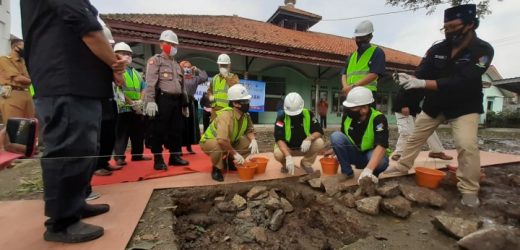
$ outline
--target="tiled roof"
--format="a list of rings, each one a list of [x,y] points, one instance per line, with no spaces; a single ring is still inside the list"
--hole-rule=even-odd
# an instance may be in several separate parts
[[[319,15],[312,13],[296,8],[293,6],[281,6],[280,5],[279,10],[284,10],[288,12],[291,12],[306,16],[317,19],[321,19],[323,18]]]
[[[305,32],[287,29],[268,23],[235,16],[186,15],[142,14],[108,14],[101,17],[110,25],[115,22],[125,25],[128,30],[132,30],[132,24],[172,29],[177,32],[187,32],[212,36],[224,42],[238,41],[269,45],[280,47],[287,49],[297,49],[313,53],[326,53],[323,55],[336,56],[343,58],[352,53],[356,49],[355,41],[349,38],[316,32]],[[416,66],[420,61],[420,57],[392,49],[382,47],[386,55],[387,62],[407,66]]]

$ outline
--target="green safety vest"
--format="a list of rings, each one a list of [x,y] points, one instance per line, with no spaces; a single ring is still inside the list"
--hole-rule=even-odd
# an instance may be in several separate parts
[[[31,95],[31,97],[34,97],[35,93],[34,86],[31,84],[29,87],[29,91]]]
[[[371,109],[371,115],[369,119],[367,127],[363,135],[361,143],[361,152],[365,152],[373,149],[374,147],[375,136],[374,133],[374,126],[373,122],[375,118],[379,115],[382,115],[382,113],[372,108]],[[353,145],[356,145],[354,141],[349,134],[349,129],[353,119],[347,116],[344,122],[344,131],[343,131],[347,137]],[[391,155],[392,151],[391,150],[387,148],[386,150],[386,154],[387,156]]]
[[[228,89],[228,85],[225,79],[220,76],[221,75],[216,75],[212,80],[212,91],[214,99],[214,102],[212,103],[212,107],[219,107],[224,108],[228,107],[228,98],[227,93]]]
[[[133,68],[131,69],[132,73],[131,77],[127,69],[123,75],[125,81],[125,85],[123,87],[123,91],[126,97],[127,97],[132,100],[140,100],[141,98],[141,90],[142,92],[141,85],[142,81],[141,77],[137,71]]]
[[[347,85],[353,85],[355,84],[369,74],[370,70],[369,62],[372,57],[377,46],[372,45],[362,54],[360,59],[358,61],[358,54],[357,49],[350,57],[348,68],[346,69],[347,81]],[[372,91],[377,91],[377,80],[374,81],[365,86]]]
[[[233,118],[234,124],[232,134],[230,140],[231,138],[231,143],[234,143],[238,141],[241,137],[245,135],[246,130],[248,126],[248,114],[244,113],[243,115],[244,117],[239,131],[238,128],[238,119],[235,119],[234,115],[233,113]],[[217,129],[215,125],[215,124],[214,120],[207,129],[201,138],[200,143],[204,142],[207,140],[211,139],[215,139],[217,135]],[[233,108],[227,107],[217,112],[217,117],[221,115],[224,112],[234,112]]]
[[[303,116],[303,125],[306,136],[309,136],[310,134],[311,119],[309,110],[304,108],[302,112]],[[285,114],[284,120],[285,134],[285,138],[286,142],[290,142],[292,136],[291,121],[290,116],[286,115]]]

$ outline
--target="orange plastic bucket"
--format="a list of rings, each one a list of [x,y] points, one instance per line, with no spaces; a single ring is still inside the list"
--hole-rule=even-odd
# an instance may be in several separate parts
[[[415,169],[416,173],[415,177],[417,185],[420,186],[435,189],[437,188],[440,182],[446,175],[447,174],[437,169],[433,169],[422,167],[416,167]]]
[[[322,169],[323,174],[330,175],[336,175],[338,170],[339,164],[337,160],[337,159],[330,157],[324,157],[320,159],[320,162]]]
[[[257,168],[257,164],[254,162],[246,162],[245,164],[237,166],[237,170],[239,175],[239,179],[244,180],[251,180],[253,179]]]
[[[250,159],[251,162],[255,162],[257,165],[256,174],[261,174],[265,173],[268,161],[269,161],[269,159],[264,157],[254,157]]]

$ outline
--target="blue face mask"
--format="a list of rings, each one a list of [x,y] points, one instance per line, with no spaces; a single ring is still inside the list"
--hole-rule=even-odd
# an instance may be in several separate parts
[[[177,47],[174,47],[170,52],[170,56],[172,56],[172,57],[176,55],[178,51]]]

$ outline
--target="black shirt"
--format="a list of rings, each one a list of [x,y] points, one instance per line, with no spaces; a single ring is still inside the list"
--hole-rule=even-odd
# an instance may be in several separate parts
[[[382,114],[375,117],[373,122],[374,138],[374,148],[379,145],[385,148],[389,148],[389,141],[388,143],[389,138],[388,123],[386,117]],[[349,134],[352,139],[360,150],[361,147],[362,138],[367,128],[369,119],[364,120],[366,121],[361,122],[352,120],[349,130]],[[347,117],[346,115],[343,115],[342,120],[341,132],[345,133],[344,132],[344,123]],[[372,111],[371,110],[367,117],[370,117]]]
[[[384,52],[380,47],[376,47],[374,51],[374,53],[369,61],[369,66],[370,70],[369,71],[370,73],[374,73],[381,77],[385,74],[385,61],[386,61]],[[358,55],[358,59],[359,61],[362,55],[369,47],[362,47],[364,48],[359,48],[357,49]],[[350,56],[348,56],[346,60],[345,66],[341,74],[345,75],[349,66]]]
[[[412,89],[405,91],[404,88],[400,88],[394,99],[393,104],[393,111],[396,112],[401,113],[401,108],[408,107],[410,111],[410,115],[415,116],[421,112],[421,108],[420,104],[424,97],[424,89]]]
[[[82,40],[83,36],[90,32],[103,30],[97,19],[98,11],[86,0],[21,0],[22,29],[25,42],[25,58],[30,75],[35,87],[36,97],[71,95],[94,98],[109,98],[113,96],[112,87],[113,76],[111,68],[93,54]]]
[[[293,149],[300,148],[301,144],[307,137],[304,130],[303,123],[303,114],[295,116],[289,116],[291,120],[291,139],[289,143],[285,139],[285,122],[284,124],[285,112],[284,114],[278,116],[275,125],[274,134],[276,143],[281,140],[286,142],[289,148]],[[309,111],[311,119],[310,134],[315,133],[313,132],[318,132],[323,135],[323,131],[318,121],[314,118],[314,114]]]
[[[488,43],[480,39],[475,38],[468,47],[460,52],[453,58],[451,58],[452,47],[448,42],[444,41],[431,47],[421,62],[416,73],[417,78],[437,81],[438,91],[427,91],[426,98],[423,105],[423,111],[431,117],[437,117],[441,112],[449,119],[473,113],[483,113],[482,75],[484,74],[490,65],[494,55],[494,50]]]

